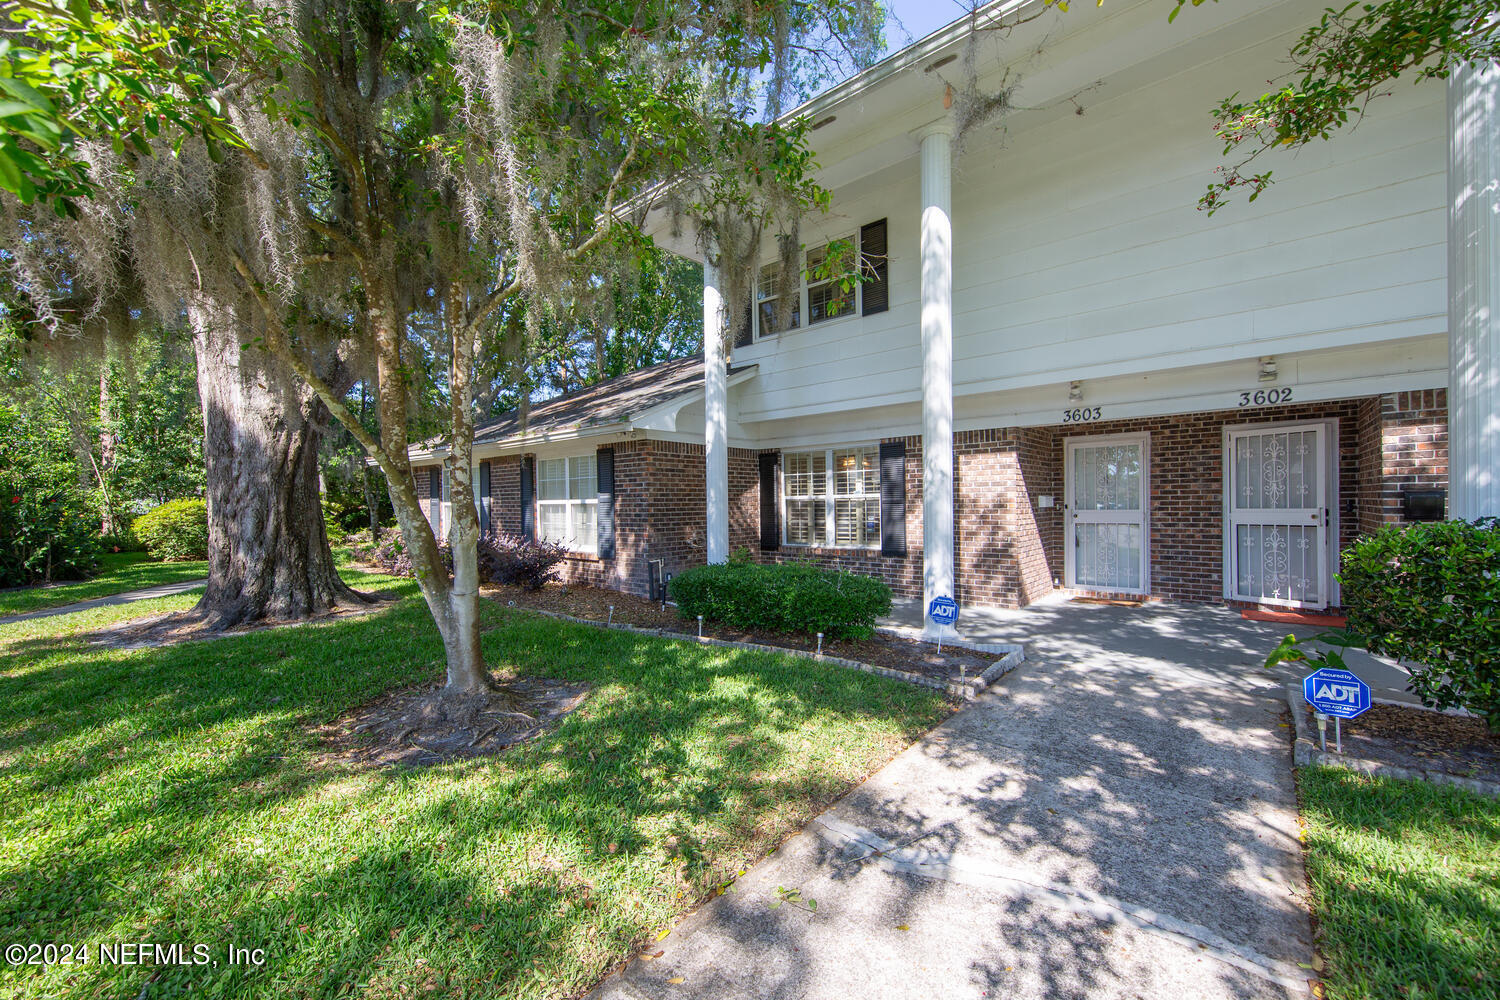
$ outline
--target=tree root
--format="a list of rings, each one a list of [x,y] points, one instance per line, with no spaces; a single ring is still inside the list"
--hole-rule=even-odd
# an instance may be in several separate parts
[[[421,765],[493,754],[545,732],[555,721],[578,705],[586,693],[586,686],[531,678],[470,692],[446,692],[442,687],[410,689],[392,693],[323,728],[327,762],[358,766],[375,766],[391,764]]]

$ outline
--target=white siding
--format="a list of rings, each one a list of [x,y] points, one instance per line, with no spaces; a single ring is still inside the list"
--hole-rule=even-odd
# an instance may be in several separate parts
[[[1220,158],[1206,115],[1215,98],[1263,80],[1286,55],[1284,35],[1087,108],[1085,116],[1063,115],[1035,128],[1016,127],[1002,147],[973,140],[955,168],[955,394],[959,397],[1279,354],[1339,348],[1441,333],[1446,329],[1444,92],[1441,84],[1399,85],[1358,129],[1293,157],[1266,158],[1278,181],[1254,206],[1237,203],[1210,218],[1194,208]],[[803,236],[807,245],[877,218],[889,218],[891,311],[805,328],[738,352],[735,360],[759,363],[760,376],[735,392],[741,421],[753,422],[912,402],[919,398],[916,144],[909,160],[834,191],[834,217],[809,221]]]

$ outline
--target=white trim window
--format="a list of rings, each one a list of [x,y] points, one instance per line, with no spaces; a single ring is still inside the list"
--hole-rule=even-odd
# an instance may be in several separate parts
[[[575,551],[597,552],[597,506],[598,502],[597,459],[593,452],[586,455],[537,460],[537,479],[538,535],[543,540],[559,544]]]
[[[793,299],[786,327],[778,326],[778,309],[781,301],[779,277],[781,273],[780,263],[773,262],[762,266],[756,286],[757,319],[760,336],[772,336],[784,330],[795,330],[800,324],[801,283],[793,281],[788,293]]]
[[[852,315],[856,307],[857,285],[845,290],[839,277],[825,277],[820,280],[813,280],[812,275],[828,261],[830,247],[836,242],[842,244],[847,250],[848,259],[834,262],[835,272],[853,270],[856,262],[852,255],[858,255],[858,245],[854,235],[850,234],[809,249],[806,254],[808,321],[810,326],[825,321]]]
[[[784,545],[793,546],[852,548],[879,548],[881,535],[880,521],[879,447],[862,446],[784,453],[783,458],[783,505]]]

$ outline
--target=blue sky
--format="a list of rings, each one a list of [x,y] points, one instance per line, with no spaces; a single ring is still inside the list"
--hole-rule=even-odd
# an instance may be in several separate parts
[[[886,28],[887,54],[898,50],[970,12],[970,4],[961,0],[885,0],[889,16]]]

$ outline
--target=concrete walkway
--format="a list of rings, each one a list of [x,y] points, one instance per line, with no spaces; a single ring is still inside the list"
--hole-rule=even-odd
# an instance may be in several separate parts
[[[1261,642],[1243,643],[1229,622],[1090,606],[1084,619],[1033,617],[1026,663],[921,742],[913,746],[659,943],[655,960],[635,961],[596,990],[598,1000],[657,998],[1017,998],[1279,998],[1307,996],[1312,957],[1287,729],[1282,728],[1283,678],[1260,668]],[[799,894],[775,907],[781,887]]]
[[[959,635],[975,641],[1025,643],[1028,653],[1057,657],[1124,639],[1134,645],[1124,650],[1144,649],[1154,652],[1178,642],[1204,645],[1221,650],[1236,663],[1260,667],[1271,650],[1289,633],[1310,639],[1326,628],[1244,620],[1239,612],[1221,605],[1160,601],[1134,608],[1074,602],[1058,593],[1020,610],[980,608],[964,609],[958,626]],[[1393,660],[1351,648],[1343,653],[1349,668],[1372,687],[1375,698],[1416,705],[1421,701],[1405,689],[1410,674]],[[885,624],[916,630],[922,627],[924,617],[919,601],[897,600]],[[1307,669],[1290,669],[1284,673],[1290,680],[1305,676]]]
[[[98,607],[118,605],[174,595],[206,586],[207,582],[205,578],[164,584],[152,587],[69,604],[23,614],[0,617],[0,625],[33,619],[74,613]]]

